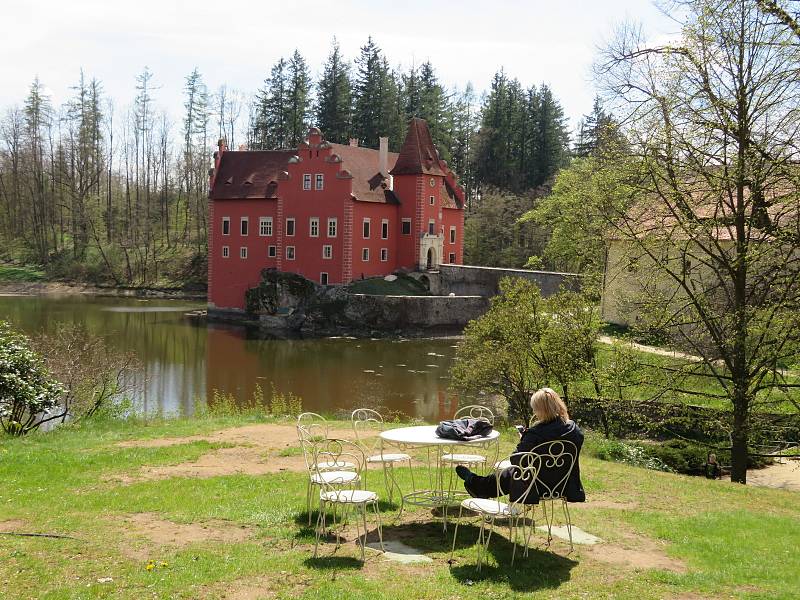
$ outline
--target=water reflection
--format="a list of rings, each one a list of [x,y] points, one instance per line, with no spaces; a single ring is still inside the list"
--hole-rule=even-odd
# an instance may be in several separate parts
[[[138,392],[134,400],[137,410],[150,413],[193,413],[197,402],[204,402],[214,389],[233,394],[238,399],[251,398],[257,382],[268,398],[271,388],[301,396],[305,410],[331,412],[364,406],[399,412],[431,421],[451,417],[458,401],[448,391],[448,371],[455,352],[453,340],[370,340],[343,338],[283,340],[255,339],[242,328],[214,325],[194,325],[183,317],[184,312],[204,306],[193,302],[64,296],[60,297],[0,297],[0,319],[7,319],[28,334],[44,331],[53,332],[60,323],[76,324],[96,335],[103,335],[113,347],[135,352],[143,367],[135,376]]]

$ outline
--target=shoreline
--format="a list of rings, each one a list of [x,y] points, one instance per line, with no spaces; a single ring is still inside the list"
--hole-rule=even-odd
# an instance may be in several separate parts
[[[188,290],[180,288],[158,287],[148,288],[107,286],[74,282],[44,281],[30,281],[26,282],[4,281],[0,283],[0,296],[49,296],[82,295],[113,297],[152,298],[203,301],[207,300],[207,295],[205,291],[195,290]]]

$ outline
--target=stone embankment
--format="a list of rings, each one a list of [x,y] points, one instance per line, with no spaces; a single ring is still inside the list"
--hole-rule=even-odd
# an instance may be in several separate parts
[[[72,282],[0,282],[0,295],[27,296],[68,295],[88,295],[118,297],[151,298],[190,300],[196,300],[201,301],[207,298],[205,291],[201,289],[196,290],[179,288],[150,288],[128,287],[102,286]]]

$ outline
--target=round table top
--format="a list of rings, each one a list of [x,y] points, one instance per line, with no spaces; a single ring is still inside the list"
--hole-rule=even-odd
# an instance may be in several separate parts
[[[501,435],[497,430],[493,430],[485,437],[479,438],[471,441],[446,439],[436,436],[435,431],[438,426],[430,425],[424,426],[417,426],[397,428],[383,431],[379,434],[382,439],[387,441],[412,445],[419,445],[423,446],[434,445],[479,445],[496,439]]]

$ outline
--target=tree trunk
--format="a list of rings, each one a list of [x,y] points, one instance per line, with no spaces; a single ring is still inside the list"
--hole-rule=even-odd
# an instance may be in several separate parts
[[[743,484],[746,484],[747,474],[748,450],[749,424],[749,404],[746,392],[743,390],[735,390],[736,400],[734,408],[733,422],[733,426],[731,438],[732,443],[731,458],[731,481]]]

